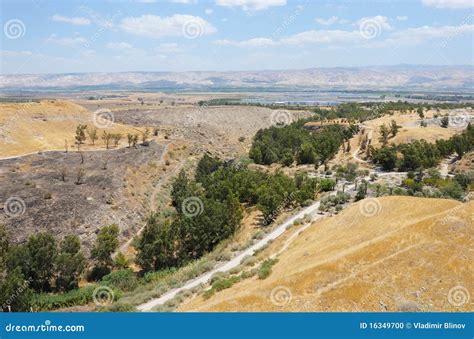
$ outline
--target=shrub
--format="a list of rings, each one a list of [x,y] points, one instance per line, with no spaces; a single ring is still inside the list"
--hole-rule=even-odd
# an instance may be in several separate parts
[[[35,311],[48,311],[60,308],[75,306],[80,305],[84,305],[92,301],[93,292],[96,286],[88,286],[83,288],[78,289],[62,294],[58,294],[54,295],[50,294],[38,294],[34,295],[33,299],[32,306]]]
[[[241,264],[247,266],[252,266],[256,263],[257,259],[254,256],[248,255],[241,260]]]
[[[219,253],[216,258],[219,261],[227,261],[231,260],[232,256],[232,254],[228,251],[224,251],[220,253]]]
[[[267,259],[261,264],[258,272],[258,276],[261,280],[265,279],[270,275],[272,271],[272,266],[279,260],[275,259]]]
[[[240,281],[240,277],[231,277],[231,278],[219,280],[212,284],[212,288],[216,290],[217,292],[232,287],[232,285]]]
[[[220,280],[224,279],[228,277],[228,273],[224,272],[216,272],[216,273],[212,275],[210,279],[210,283],[212,284]]]
[[[115,303],[108,308],[108,311],[113,312],[135,312],[137,311],[135,307],[135,306],[132,305],[127,303],[119,302],[117,303]]]
[[[259,240],[264,238],[265,234],[262,230],[260,230],[253,235],[253,239],[257,239]]]
[[[130,291],[136,288],[138,282],[136,277],[133,272],[129,269],[125,269],[123,270],[115,271],[105,276],[101,279],[101,283],[108,286],[112,288],[116,288],[123,291]]]

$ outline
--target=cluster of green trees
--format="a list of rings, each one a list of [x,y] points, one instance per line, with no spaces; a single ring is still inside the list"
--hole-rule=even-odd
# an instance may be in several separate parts
[[[50,233],[40,233],[30,236],[26,242],[21,244],[10,244],[5,228],[0,225],[0,309],[4,311],[28,311],[32,303],[33,294],[50,293],[63,293],[77,289],[81,278],[87,266],[85,257],[82,250],[79,238],[74,235],[67,235],[59,244]],[[101,228],[90,257],[95,264],[89,276],[97,280],[110,273],[114,263],[111,256],[118,246],[118,228],[115,224]]]
[[[318,119],[313,117],[299,120],[287,126],[274,126],[267,129],[259,130],[255,136],[253,142],[249,155],[255,163],[268,165],[274,163],[280,163],[289,166],[296,160],[298,164],[315,164],[313,165],[326,164],[335,155],[343,143],[349,140],[358,129],[358,127],[354,125],[347,127],[340,125],[329,125],[323,126],[315,132],[310,131],[303,126],[308,122],[317,121]]]
[[[233,235],[240,225],[243,215],[242,203],[251,206],[256,206],[262,211],[265,223],[272,221],[285,206],[303,204],[313,198],[317,189],[317,181],[304,175],[298,175],[293,179],[281,173],[269,174],[250,170],[247,168],[204,155],[198,164],[194,178],[191,178],[182,170],[172,186],[172,202],[175,208],[176,212],[171,220],[165,221],[159,219],[157,215],[150,216],[138,245],[137,263],[141,266],[144,271],[158,270],[173,267],[178,267],[213,250],[217,244]],[[194,204],[191,212],[187,203]]]
[[[402,185],[407,191],[407,194],[417,196],[441,198],[448,198],[460,200],[464,197],[464,192],[472,189],[474,185],[474,173],[460,173],[451,178],[442,178],[438,170],[432,168],[426,171],[420,170],[416,172],[412,171],[408,172],[407,178],[403,180]]]
[[[381,166],[384,170],[389,171],[396,169],[400,171],[412,171],[420,169],[426,169],[437,166],[442,159],[454,153],[461,157],[466,153],[474,149],[474,128],[469,124],[465,130],[460,134],[454,136],[447,140],[440,139],[433,143],[429,143],[424,140],[418,140],[408,144],[393,145],[389,146],[384,146],[378,149],[371,148],[370,153],[373,162]]]
[[[396,102],[377,102],[355,103],[343,103],[331,109],[322,109],[318,107],[314,108],[313,111],[315,113],[323,119],[346,119],[350,121],[357,121],[361,122],[375,118],[398,111],[402,113],[414,113],[423,114],[423,110],[436,109],[452,109],[469,107],[470,104],[454,103],[436,103],[428,105],[421,103],[411,103],[400,100]]]

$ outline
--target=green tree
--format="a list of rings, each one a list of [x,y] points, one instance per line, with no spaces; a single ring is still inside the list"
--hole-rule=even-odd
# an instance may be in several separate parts
[[[29,312],[32,304],[33,292],[30,288],[30,281],[25,279],[19,266],[8,273],[4,278],[0,279],[0,311],[5,312],[11,311],[14,312]]]
[[[77,143],[80,144],[85,143],[83,142],[87,139],[86,138],[85,132],[87,128],[87,125],[79,124],[76,128],[76,133],[75,138]]]
[[[0,274],[6,267],[6,262],[9,249],[9,243],[8,234],[5,227],[2,225],[0,225]]]
[[[399,130],[401,126],[399,126],[395,120],[391,120],[390,129],[390,131],[392,135],[392,137],[395,137],[398,133]]]
[[[93,248],[91,252],[91,258],[97,262],[99,266],[109,268],[113,266],[113,260],[111,256],[117,249],[119,245],[118,237],[119,233],[119,229],[117,225],[113,224],[101,228],[98,235]]]
[[[443,128],[448,128],[449,124],[449,117],[445,116],[441,119],[440,126]]]
[[[87,132],[90,140],[93,146],[94,144],[95,146],[95,141],[98,139],[97,128],[93,127],[89,129],[87,129]]]
[[[377,164],[381,166],[383,170],[387,171],[391,171],[397,166],[398,158],[396,149],[392,147],[384,147],[375,151],[372,157],[372,161]]]
[[[297,156],[298,164],[315,164],[317,158],[315,150],[313,146],[313,145],[308,142],[302,145],[299,151]]]
[[[417,114],[418,114],[420,119],[424,119],[425,115],[424,114],[423,107],[418,107],[417,110]]]
[[[74,235],[67,235],[61,243],[59,253],[56,259],[57,274],[56,281],[56,289],[60,291],[66,291],[77,288],[81,275],[85,268],[85,258],[82,252],[79,238]]]
[[[389,137],[390,131],[386,125],[384,124],[379,127],[380,136],[379,141],[384,145],[386,145],[388,143],[388,139]]]

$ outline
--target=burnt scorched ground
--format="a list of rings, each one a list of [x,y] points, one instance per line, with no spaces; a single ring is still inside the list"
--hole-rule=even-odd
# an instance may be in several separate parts
[[[0,224],[4,224],[14,242],[24,242],[29,235],[39,232],[50,231],[54,236],[61,238],[68,234],[78,234],[86,248],[90,248],[101,226],[114,223],[119,225],[121,241],[130,238],[141,226],[143,217],[148,213],[147,199],[143,196],[135,195],[126,179],[131,172],[143,170],[143,166],[148,169],[154,169],[146,164],[159,162],[164,147],[152,141],[148,146],[141,146],[92,152],[83,152],[84,164],[81,164],[81,154],[75,151],[66,152],[46,152],[14,159],[0,160]],[[77,184],[77,173],[82,166],[84,173],[84,177],[81,184]],[[61,178],[65,172],[65,181]]]

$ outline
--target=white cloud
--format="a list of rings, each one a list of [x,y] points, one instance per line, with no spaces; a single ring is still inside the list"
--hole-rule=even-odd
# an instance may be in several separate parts
[[[460,9],[469,8],[474,7],[474,1],[472,0],[422,0],[422,3],[426,6],[438,8]]]
[[[390,31],[389,35],[383,39],[367,39],[360,30],[312,30],[302,32],[277,40],[261,37],[238,41],[225,39],[214,41],[214,44],[225,46],[231,46],[243,48],[265,48],[278,46],[297,45],[303,47],[316,45],[334,49],[341,48],[345,48],[350,45],[362,48],[377,48],[390,46],[418,44],[437,39],[443,41],[447,41],[459,35],[468,34],[474,32],[474,25],[464,24],[457,26],[442,26],[438,27],[426,26],[411,28],[399,31]],[[386,28],[391,26],[383,26]]]
[[[120,22],[120,27],[127,32],[134,34],[152,38],[160,38],[168,36],[183,36],[186,32],[190,31],[194,37],[215,33],[217,30],[213,25],[202,18],[196,16],[176,14],[169,17],[162,17],[148,14],[137,17],[131,17],[125,18]]]
[[[363,37],[361,35],[359,31],[330,30],[312,30],[299,33],[283,39],[280,41],[286,44],[297,45],[307,44],[336,43],[354,43],[358,41],[363,41]]]
[[[331,16],[331,17],[327,19],[321,18],[316,18],[315,21],[320,24],[328,26],[333,24],[337,22],[338,21],[338,17],[336,16]]]
[[[405,21],[409,18],[406,16],[396,16],[396,20],[401,21]]]
[[[56,14],[52,16],[51,19],[52,20],[56,22],[62,22],[71,24],[76,25],[90,25],[91,23],[92,22],[88,19],[83,17],[67,17]]]
[[[112,49],[130,49],[134,47],[130,44],[125,42],[111,42],[107,44],[106,47]]]
[[[170,2],[174,3],[189,4],[196,4],[197,2],[197,0],[171,0]]]
[[[357,23],[360,26],[370,24],[376,25],[379,30],[391,30],[392,28],[388,21],[388,18],[384,16],[378,15],[376,16],[368,17],[364,17],[358,20]]]
[[[213,9],[208,8],[206,9],[205,10],[205,14],[210,15],[214,14],[213,13]]]
[[[156,48],[155,49],[156,52],[161,53],[174,53],[182,51],[177,43],[162,43]]]
[[[53,43],[56,44],[63,46],[71,46],[86,45],[88,41],[85,38],[81,37],[62,37],[64,38],[59,37],[55,34],[53,34],[48,37],[47,42]]]
[[[277,45],[278,43],[268,38],[252,38],[252,39],[240,41],[225,40],[218,40],[214,42],[215,44],[223,46],[233,46],[245,48],[260,48],[271,47]]]
[[[265,10],[271,7],[278,6],[284,6],[287,4],[287,0],[216,0],[216,4],[220,6],[232,8],[233,7],[239,7],[245,11],[252,11]]]
[[[394,32],[386,41],[386,43],[409,44],[416,44],[420,43],[424,41],[435,39],[450,39],[455,37],[459,35],[473,33],[474,31],[474,25],[464,24],[457,26],[441,26],[437,27],[429,26],[425,26],[414,28],[410,28],[402,31]]]
[[[10,58],[17,58],[26,57],[30,57],[34,54],[30,51],[18,51],[4,50],[0,50],[0,55],[1,57]]]

